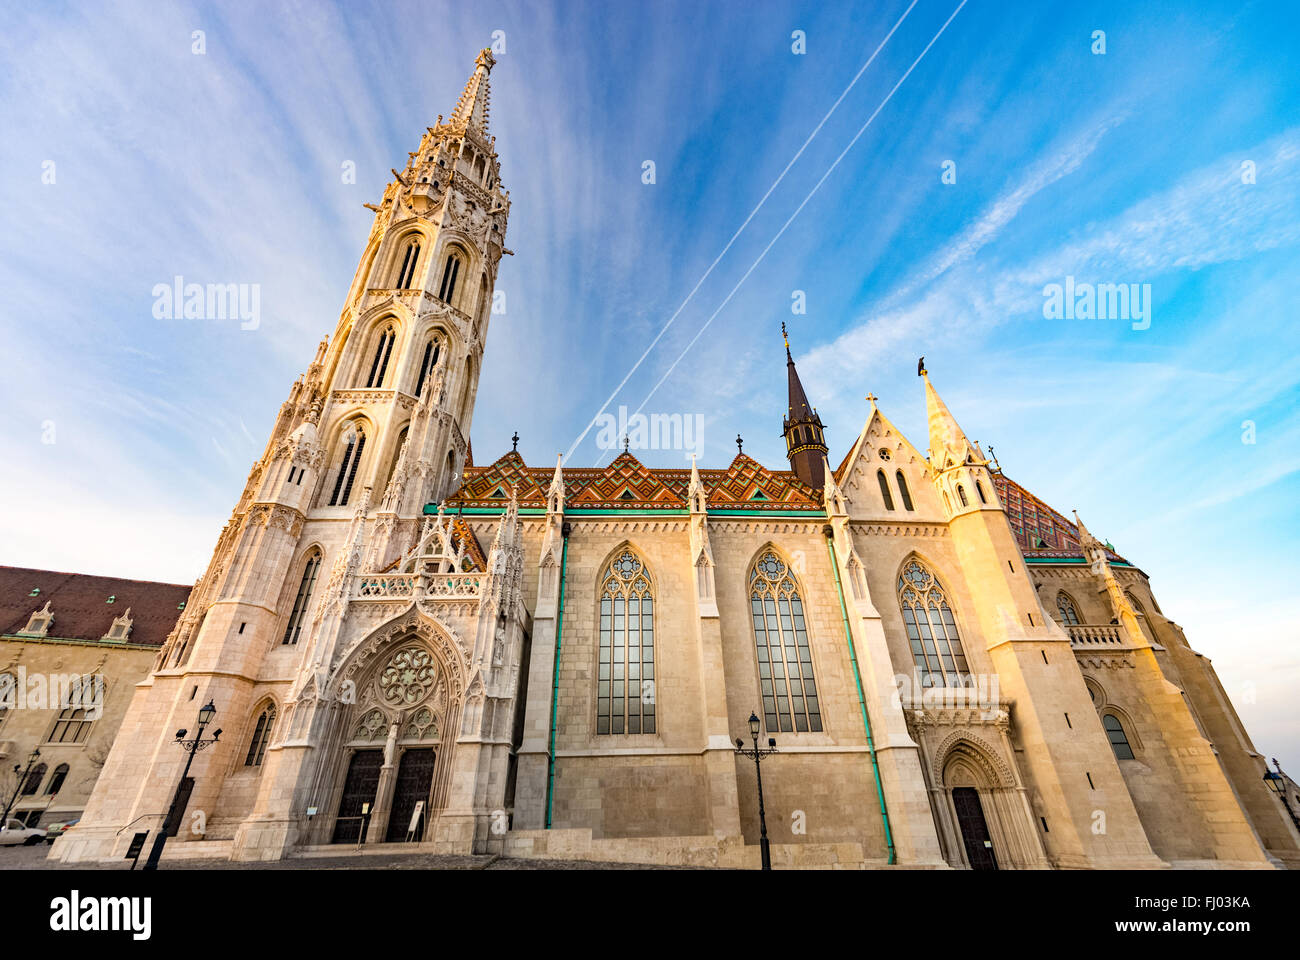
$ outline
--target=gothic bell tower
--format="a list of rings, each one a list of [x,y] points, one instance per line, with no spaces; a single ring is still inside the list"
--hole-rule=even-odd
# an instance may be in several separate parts
[[[378,203],[363,252],[333,335],[320,343],[306,372],[295,381],[213,552],[127,716],[131,737],[118,738],[84,816],[86,842],[65,856],[91,858],[120,845],[122,825],[165,809],[178,772],[172,733],[192,722],[193,702],[215,701],[230,735],[194,765],[191,807],[228,823],[238,849],[251,858],[279,855],[301,828],[301,810],[327,794],[340,706],[336,673],[347,651],[371,628],[375,608],[353,612],[361,573],[390,570],[435,534],[422,510],[459,486],[467,459],[476,392],[510,208],[489,123],[491,51],[483,49],[451,115],[426,128],[401,170],[394,169]],[[514,546],[508,529],[494,545],[494,570],[457,629],[468,653],[448,645],[450,659],[474,655],[476,692],[482,698],[500,697],[509,664],[492,657],[492,633],[516,637],[512,594],[500,585]],[[227,771],[243,769],[257,716],[270,746],[258,759],[256,800],[227,783]],[[451,790],[443,807],[460,810],[470,803]],[[473,746],[460,749],[458,764],[476,763]],[[474,780],[458,768],[446,775],[457,783]],[[434,623],[428,605],[420,624]],[[444,742],[440,756],[456,756]]]
[[[790,351],[786,329],[783,322],[782,329],[787,357],[788,389],[788,407],[783,422],[783,434],[787,444],[787,455],[792,469],[801,480],[821,492],[824,484],[824,466],[828,450],[824,437],[824,426],[815,409],[809,404]]]
[[[451,115],[428,128],[402,170],[395,170],[378,205],[366,204],[376,216],[325,363],[323,393],[337,414],[345,416],[355,403],[388,407],[375,412],[391,426],[373,441],[376,457],[368,474],[375,497],[386,496],[391,506],[412,510],[444,497],[459,484],[468,455],[468,441],[499,262],[503,254],[510,200],[501,183],[499,159],[489,130],[491,51],[483,49]],[[416,404],[428,410],[424,424],[409,416]],[[331,487],[321,506],[347,505],[334,496]],[[345,466],[346,450],[333,449],[332,461]],[[395,477],[404,489],[387,489]],[[321,437],[324,442],[338,446],[336,437]]]

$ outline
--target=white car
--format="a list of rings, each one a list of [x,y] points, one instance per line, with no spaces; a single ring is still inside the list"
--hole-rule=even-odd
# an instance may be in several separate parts
[[[35,844],[45,839],[47,830],[37,827],[27,827],[22,821],[15,819],[9,819],[0,829],[0,846],[9,846],[21,844]]]

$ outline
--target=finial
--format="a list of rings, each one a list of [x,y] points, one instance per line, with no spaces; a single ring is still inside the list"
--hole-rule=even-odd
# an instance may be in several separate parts
[[[738,454],[743,454],[743,440],[740,434],[738,433],[736,440],[738,448]]]
[[[917,375],[924,377],[927,373],[924,364],[924,357],[923,355],[918,359],[917,370]]]
[[[630,440],[629,436],[625,433],[624,440],[624,452],[626,455],[629,451]]]
[[[519,440],[519,436],[516,430],[512,437],[512,452],[517,452],[517,445]]]
[[[875,408],[877,398],[873,393],[869,393],[865,399]]]
[[[988,451],[994,468],[997,472],[1001,472],[999,463],[996,457],[994,448],[991,444]]]
[[[785,322],[782,320],[781,328],[788,361],[792,363],[788,339],[788,334]]]

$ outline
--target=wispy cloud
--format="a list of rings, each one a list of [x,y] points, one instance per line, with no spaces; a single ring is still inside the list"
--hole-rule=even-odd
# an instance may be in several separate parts
[[[1243,153],[1257,158],[1257,185],[1242,184],[1239,151],[1222,157],[1105,222],[1087,227],[1080,239],[1055,246],[1023,263],[971,262],[973,252],[993,242],[1030,198],[1079,167],[1114,123],[1107,122],[1079,139],[1076,147],[1057,156],[1025,184],[1010,190],[920,272],[924,280],[909,280],[899,293],[886,297],[883,311],[869,310],[862,322],[830,343],[813,350],[800,363],[826,384],[858,385],[858,371],[899,343],[937,335],[970,337],[1007,321],[1042,322],[1043,286],[1069,275],[1101,282],[1150,282],[1176,271],[1186,271],[1300,243],[1300,223],[1294,213],[1300,206],[1300,130],[1292,129]]]

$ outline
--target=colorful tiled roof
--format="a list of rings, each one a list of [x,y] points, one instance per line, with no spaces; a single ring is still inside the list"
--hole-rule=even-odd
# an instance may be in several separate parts
[[[25,629],[33,613],[41,610],[48,600],[54,619],[47,635],[52,638],[98,641],[108,633],[115,619],[129,611],[133,626],[125,642],[160,646],[173,628],[190,593],[191,586],[6,566],[0,566],[0,635],[12,636]]]
[[[657,509],[686,510],[691,469],[646,468],[633,454],[623,452],[604,468],[564,468],[563,475],[566,496],[565,509]],[[815,515],[824,508],[816,492],[789,471],[771,471],[749,457],[740,453],[726,469],[699,470],[701,480],[707,492],[709,509],[740,509],[760,511],[805,511]],[[500,507],[515,494],[521,507],[544,507],[554,467],[528,467],[517,452],[509,452],[487,467],[466,467],[461,487],[443,503],[446,509]]]
[[[999,471],[991,471],[993,484],[1010,522],[1017,541],[1024,555],[1036,559],[1082,559],[1078,530],[1075,524],[1038,497]],[[1107,551],[1112,560],[1128,562],[1112,550]]]

